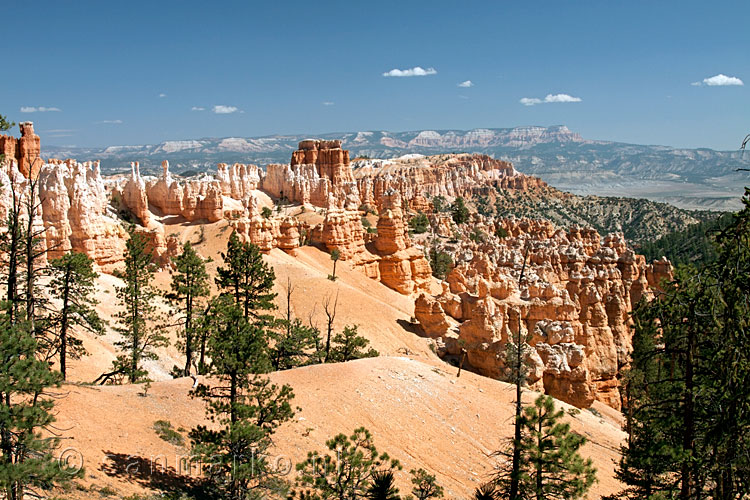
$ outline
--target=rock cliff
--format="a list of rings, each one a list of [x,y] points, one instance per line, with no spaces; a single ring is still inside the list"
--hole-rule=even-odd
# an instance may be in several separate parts
[[[444,248],[454,256],[457,265],[447,276],[441,293],[435,296],[422,293],[415,302],[415,316],[428,336],[436,339],[443,354],[459,356],[465,348],[468,363],[480,373],[496,378],[507,377],[506,351],[520,328],[528,347],[529,385],[576,406],[587,407],[596,399],[618,409],[621,404],[618,376],[631,348],[629,312],[642,297],[650,298],[650,287],[658,284],[659,279],[670,277],[671,267],[667,260],[648,265],[628,248],[621,234],[611,234],[604,238],[592,229],[572,228],[565,230],[556,228],[548,221],[521,219],[487,219],[476,214],[471,222],[472,231],[480,228],[481,236],[472,241],[467,237]],[[509,236],[501,238],[494,235],[500,228]],[[522,267],[524,271],[523,280],[519,282]]]
[[[525,175],[516,171],[511,163],[494,159],[485,155],[441,155],[426,157],[415,155],[393,160],[366,160],[354,162],[354,172],[362,203],[374,207],[380,207],[383,193],[396,190],[400,195],[403,206],[418,211],[426,211],[429,207],[429,199],[435,196],[442,196],[446,198],[465,197],[486,193],[494,188],[510,190],[526,190],[547,185],[538,178]]]
[[[122,260],[125,232],[115,214],[109,208],[109,199],[99,169],[99,164],[95,162],[78,163],[72,160],[62,161],[53,160],[40,166],[34,195],[41,205],[36,215],[39,227],[43,230],[43,243],[47,250],[46,258],[53,259],[70,250],[84,253],[93,259],[101,268],[108,270]],[[21,173],[14,162],[0,169],[0,216],[5,218],[12,203],[12,189],[19,196],[28,196],[29,180]]]
[[[357,187],[352,174],[348,151],[341,149],[341,141],[336,140],[332,141],[307,140],[299,142],[299,150],[293,151],[290,165],[268,165],[267,174],[262,183],[263,190],[280,199],[323,207],[327,207],[331,199],[337,208],[357,209],[360,203]]]

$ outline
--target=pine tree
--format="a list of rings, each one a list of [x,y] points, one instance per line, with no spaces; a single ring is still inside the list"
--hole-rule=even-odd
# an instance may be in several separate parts
[[[0,115],[0,132],[9,130],[16,124],[13,122],[8,120],[4,115]]]
[[[314,498],[324,499],[348,500],[365,497],[377,471],[400,470],[401,466],[398,460],[391,459],[387,453],[379,453],[374,445],[371,433],[365,427],[357,428],[349,438],[344,434],[339,434],[325,443],[331,454],[322,455],[316,451],[308,452],[307,459],[296,466],[299,472],[298,483],[301,487],[312,488],[315,492]]]
[[[105,383],[123,375],[133,384],[147,377],[148,373],[142,369],[142,360],[159,359],[154,349],[168,345],[168,340],[160,328],[152,324],[159,319],[154,302],[158,295],[152,284],[155,271],[152,252],[145,237],[136,231],[133,225],[128,228],[129,235],[124,256],[125,269],[122,274],[124,286],[118,288],[117,295],[123,310],[116,315],[120,326],[115,329],[124,338],[114,344],[122,351],[113,364],[113,370],[98,377],[95,382]]]
[[[236,232],[231,234],[226,253],[221,254],[224,261],[224,267],[218,268],[217,273],[216,283],[223,295],[230,295],[236,304],[240,306],[246,319],[254,318],[256,320],[270,321],[271,317],[263,312],[275,309],[273,301],[276,295],[272,290],[275,277],[273,270],[263,260],[258,246],[251,243],[241,243]]]
[[[23,219],[23,200],[11,182],[11,203],[7,220],[8,226],[0,242],[0,249],[5,260],[2,267],[7,296],[0,304],[0,488],[5,499],[20,500],[29,494],[38,496],[39,489],[48,489],[56,483],[65,482],[78,473],[59,462],[52,456],[60,441],[55,435],[42,435],[54,421],[53,411],[54,397],[50,390],[60,385],[60,377],[40,355],[36,334],[36,301],[41,294],[36,283],[36,260],[43,255],[43,249],[36,248],[34,232],[29,233],[28,228],[34,226],[35,210],[26,205],[26,226]],[[26,264],[25,295],[18,281]],[[8,125],[4,117],[0,116],[0,129]]]
[[[436,195],[431,200],[433,208],[435,213],[439,213],[444,211],[446,202],[445,198],[441,195]]]
[[[341,256],[341,252],[337,249],[333,249],[330,254],[330,257],[333,262],[333,270],[331,275],[329,275],[329,279],[333,281],[337,280],[336,279],[336,265]]]
[[[316,328],[302,324],[300,319],[296,318],[290,321],[286,320],[278,321],[273,329],[269,330],[269,337],[273,342],[269,349],[269,357],[274,370],[284,370],[306,365],[317,362],[316,348],[320,342],[320,333]]]
[[[93,262],[86,254],[72,252],[53,260],[49,264],[52,276],[49,286],[50,295],[60,302],[60,308],[49,317],[50,325],[54,330],[53,353],[59,358],[60,370],[63,381],[67,376],[67,362],[68,358],[77,359],[87,354],[82,342],[75,334],[75,329],[83,329],[99,335],[104,334],[104,323],[94,308],[98,303],[95,297],[97,273],[93,267]]]
[[[233,233],[224,256],[225,268],[220,268],[217,284],[224,293],[212,301],[210,313],[212,331],[207,340],[208,373],[218,384],[211,386],[200,383],[192,394],[206,401],[208,417],[220,425],[219,430],[200,426],[192,431],[193,453],[207,465],[205,472],[220,496],[232,500],[243,500],[283,486],[284,482],[282,475],[273,469],[266,456],[276,429],[294,415],[290,402],[294,396],[291,386],[276,387],[264,374],[271,370],[271,363],[268,357],[267,328],[272,322],[272,318],[262,312],[273,308],[273,271],[263,261],[257,246],[241,242]]]
[[[366,498],[369,500],[400,500],[399,491],[395,484],[395,477],[392,470],[379,470],[373,473],[372,481],[367,490]]]
[[[185,365],[182,371],[183,376],[190,375],[197,341],[200,333],[198,328],[199,324],[196,317],[200,310],[200,299],[209,295],[208,276],[205,265],[206,261],[197,254],[190,242],[186,242],[180,255],[172,259],[175,269],[172,275],[171,292],[167,297],[180,305],[179,309],[182,316],[178,321],[183,327],[181,334],[185,356]]]
[[[516,311],[517,317],[516,330],[513,340],[507,343],[505,357],[508,370],[508,382],[514,384],[516,396],[515,404],[514,435],[507,448],[494,452],[493,456],[506,459],[496,471],[493,480],[495,484],[500,486],[499,493],[512,500],[520,499],[520,484],[522,473],[522,455],[521,444],[523,428],[522,422],[523,414],[522,398],[523,388],[527,381],[528,369],[526,359],[530,349],[527,343],[527,336],[523,335],[521,313],[520,309]],[[523,258],[523,263],[519,276],[518,285],[520,290],[524,280],[529,247],[525,246]]]
[[[519,487],[519,497],[538,500],[557,500],[582,498],[595,481],[596,472],[590,459],[583,459],[577,450],[586,442],[585,438],[570,431],[569,424],[558,422],[564,414],[562,410],[556,411],[553,400],[550,396],[539,396],[536,400],[534,406],[526,408],[521,421],[524,431],[520,446],[522,461],[522,470]]]
[[[416,500],[428,500],[431,498],[442,498],[444,494],[443,488],[437,484],[436,477],[421,468],[416,470],[412,469],[410,473],[412,477],[411,481],[413,485],[412,493]]]
[[[372,357],[376,357],[380,354],[374,348],[365,349],[369,343],[369,340],[359,335],[357,325],[345,326],[343,333],[336,334],[332,339],[330,352],[328,362],[345,362],[357,359]]]
[[[231,302],[230,297],[225,297],[212,313],[218,316],[218,328],[208,340],[208,352],[211,362],[208,372],[218,383],[212,386],[199,384],[193,395],[203,398],[207,405],[207,413],[211,420],[219,423],[220,429],[211,429],[201,426],[192,431],[193,452],[207,467],[208,478],[223,497],[232,500],[244,500],[252,492],[276,488],[284,480],[265,458],[272,441],[272,435],[280,425],[292,418],[294,411],[289,403],[294,396],[290,386],[278,387],[262,374],[270,370],[270,363],[267,357],[266,333],[260,325],[251,323],[244,317],[242,308]]]
[[[451,206],[451,214],[453,221],[457,224],[463,224],[467,222],[469,217],[469,212],[462,197],[456,198]]]
[[[750,291],[750,192],[746,188],[745,207],[716,238],[719,259],[701,269],[678,272],[674,283],[667,285],[658,300],[639,306],[635,314],[634,350],[630,369],[625,380],[628,440],[617,474],[628,487],[614,498],[672,497],[684,499],[712,498],[735,499],[750,495],[750,457],[747,452],[750,446]]]
[[[319,330],[311,325],[305,325],[297,318],[293,318],[292,311],[292,296],[295,288],[289,278],[286,287],[286,319],[277,320],[269,332],[269,337],[272,342],[269,348],[269,357],[274,370],[283,370],[319,362],[319,346],[321,342]]]
[[[52,454],[59,444],[59,438],[49,434],[42,434],[55,420],[53,416],[53,398],[49,390],[59,386],[60,373],[52,372],[46,362],[36,357],[36,339],[30,334],[28,322],[11,323],[7,308],[0,319],[0,488],[4,493],[4,498],[11,500],[20,500],[39,488],[47,489],[56,483],[64,482],[77,475],[76,471],[60,464]]]
[[[23,296],[18,279],[22,274],[24,253],[22,249],[24,240],[23,225],[23,203],[21,194],[17,192],[16,183],[11,181],[9,188],[11,193],[10,204],[6,223],[7,229],[0,237],[0,254],[5,260],[2,267],[4,280],[8,320],[11,325],[15,325],[22,318],[21,309],[23,302]]]
[[[38,186],[39,178],[30,177],[26,182],[26,192],[23,197],[23,203],[25,215],[24,226],[22,230],[23,237],[22,246],[24,254],[22,260],[24,265],[23,284],[26,313],[26,319],[29,323],[30,331],[38,338],[44,338],[45,326],[41,320],[41,315],[46,297],[38,292],[37,282],[44,271],[40,261],[47,251],[46,245],[42,238],[45,229],[42,225],[38,225],[41,205],[38,194]],[[34,164],[42,159],[35,158],[30,161]]]

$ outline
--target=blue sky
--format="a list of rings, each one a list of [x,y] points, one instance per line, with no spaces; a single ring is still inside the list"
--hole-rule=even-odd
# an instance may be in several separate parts
[[[32,119],[45,144],[88,146],[155,143],[165,140],[385,129],[405,130],[565,124],[587,138],[672,146],[735,149],[750,127],[750,34],[746,2],[670,1],[457,1],[283,2],[85,2],[12,2],[3,7],[3,46],[4,77],[0,82],[0,112],[17,122]],[[740,80],[744,85],[708,85],[701,82],[718,74]],[[406,70],[418,67],[431,74],[420,76],[382,76],[393,69]],[[576,98],[579,102],[540,102],[560,94]]]

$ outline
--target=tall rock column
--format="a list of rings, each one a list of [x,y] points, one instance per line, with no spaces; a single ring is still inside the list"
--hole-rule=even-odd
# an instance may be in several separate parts
[[[386,285],[402,294],[408,294],[420,290],[428,290],[431,277],[431,270],[429,264],[422,253],[416,248],[412,246],[404,222],[399,193],[390,189],[382,198],[382,208],[377,225],[378,235],[374,243],[377,252],[381,257],[379,264],[381,280]]]

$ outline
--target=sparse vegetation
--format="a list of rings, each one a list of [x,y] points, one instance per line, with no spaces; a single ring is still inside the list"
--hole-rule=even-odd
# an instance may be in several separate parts
[[[379,356],[379,352],[372,348],[365,350],[370,341],[358,334],[358,327],[355,325],[344,327],[343,332],[336,335],[332,338],[330,353],[328,359],[331,362],[344,362],[357,359]]]
[[[441,195],[436,195],[431,200],[434,211],[437,213],[443,212],[447,210],[447,203],[445,198]]]
[[[137,383],[147,377],[147,372],[142,369],[142,361],[146,359],[159,359],[154,349],[168,345],[168,340],[161,328],[156,327],[153,323],[159,320],[154,303],[158,294],[152,284],[155,271],[152,253],[144,236],[137,232],[133,226],[129,226],[129,238],[126,243],[125,260],[125,271],[121,274],[125,284],[117,290],[117,296],[124,309],[116,315],[120,324],[116,329],[123,339],[115,343],[121,352],[113,363],[113,370],[98,377],[94,383],[119,382],[123,376],[128,378],[130,383]]]
[[[475,243],[482,243],[486,241],[486,234],[479,229],[480,228],[474,227],[469,235],[470,242],[471,241]]]
[[[451,214],[453,221],[457,224],[463,224],[467,222],[469,218],[469,212],[462,197],[456,198],[451,206]]]
[[[421,234],[426,232],[430,228],[429,220],[425,214],[420,212],[419,214],[411,218],[408,223],[409,228],[411,233],[417,234]]]
[[[177,431],[172,426],[171,422],[164,420],[158,420],[153,423],[153,428],[156,433],[162,440],[179,447],[183,446],[185,443],[184,437]]]
[[[182,253],[172,259],[175,269],[172,275],[171,292],[166,297],[179,307],[176,325],[182,327],[180,331],[181,341],[181,346],[184,350],[185,358],[185,365],[181,373],[182,377],[190,375],[194,360],[194,354],[196,350],[196,341],[200,335],[198,329],[200,322],[197,316],[201,309],[201,300],[209,295],[209,278],[205,267],[206,261],[197,254],[189,241],[183,245]]]
[[[330,454],[316,451],[308,452],[307,459],[296,466],[299,473],[298,486],[311,490],[321,499],[343,499],[366,498],[378,474],[400,470],[402,467],[398,460],[393,459],[386,453],[380,453],[374,445],[372,436],[368,430],[362,427],[355,430],[351,436],[339,434],[325,443]]]
[[[439,279],[444,279],[453,267],[453,261],[450,255],[446,252],[437,249],[437,247],[432,247],[429,252],[429,260],[433,276]]]
[[[336,280],[336,265],[341,256],[341,252],[337,249],[333,249],[330,253],[330,258],[333,262],[333,269],[332,273],[328,277],[329,280],[334,281]]]
[[[51,261],[50,266],[52,277],[49,286],[50,295],[61,303],[59,310],[52,312],[47,319],[49,329],[54,332],[47,358],[58,357],[60,370],[63,380],[67,378],[67,358],[77,359],[87,354],[82,341],[75,333],[77,329],[84,330],[100,335],[104,333],[104,323],[94,308],[99,303],[94,296],[98,274],[93,270],[93,261],[84,254],[72,252]]]

